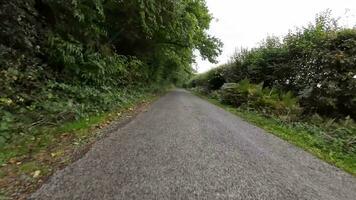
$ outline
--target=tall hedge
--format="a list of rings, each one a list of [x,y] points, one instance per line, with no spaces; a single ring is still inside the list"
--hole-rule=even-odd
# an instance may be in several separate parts
[[[237,83],[244,79],[248,79],[255,84],[263,83],[263,87],[272,87],[287,91],[291,91],[299,97],[301,105],[306,113],[317,113],[332,117],[342,118],[348,116],[356,119],[356,28],[345,28],[337,26],[337,22],[326,13],[316,17],[315,23],[299,29],[284,36],[282,40],[275,37],[269,37],[262,42],[260,46],[250,49],[244,49],[237,53],[229,64],[227,64],[195,77],[191,83],[213,89],[222,85],[221,81],[229,83],[233,82]],[[214,85],[215,80],[220,80],[218,84]]]
[[[57,0],[14,0],[0,2],[0,143],[14,135],[26,132],[34,124],[51,124],[74,118],[107,110],[125,100],[125,95],[129,96],[136,91],[141,91],[152,86],[174,83],[178,85],[189,79],[193,72],[192,64],[194,60],[193,51],[199,51],[202,57],[213,62],[220,53],[222,43],[216,38],[208,34],[207,30],[212,19],[204,0],[120,0],[73,0],[69,1]]]

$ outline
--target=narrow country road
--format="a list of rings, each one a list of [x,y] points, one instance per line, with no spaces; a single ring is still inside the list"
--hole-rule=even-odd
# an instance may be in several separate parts
[[[356,178],[320,160],[300,149],[258,128],[243,121],[237,117],[183,90],[176,90],[169,93],[151,105],[147,112],[141,113],[132,121],[95,144],[91,150],[81,159],[55,174],[48,182],[32,195],[30,199],[96,199],[100,200],[111,199],[242,199],[275,199],[286,200],[299,199],[342,200],[356,200]]]

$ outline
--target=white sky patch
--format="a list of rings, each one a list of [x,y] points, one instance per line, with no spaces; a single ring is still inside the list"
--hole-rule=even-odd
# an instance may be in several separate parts
[[[222,55],[218,58],[219,64],[213,64],[206,61],[202,61],[198,55],[196,67],[200,73],[222,64],[226,63],[233,54],[237,48],[244,47],[250,48],[255,46],[269,35],[280,36],[287,34],[289,30],[292,30],[298,27],[306,26],[309,22],[313,22],[317,14],[328,9],[331,9],[334,17],[342,17],[340,20],[340,25],[351,27],[356,27],[356,0],[268,0],[244,0],[207,0],[207,4],[215,19],[212,22],[209,33],[221,39],[224,44]]]

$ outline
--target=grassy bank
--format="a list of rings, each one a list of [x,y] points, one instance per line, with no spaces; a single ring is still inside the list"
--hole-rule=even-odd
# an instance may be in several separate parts
[[[35,190],[49,176],[55,171],[69,164],[77,159],[86,152],[97,139],[105,135],[105,131],[100,130],[115,121],[120,121],[129,118],[155,99],[166,90],[160,91],[147,91],[144,93],[133,93],[135,94],[127,97],[127,101],[121,103],[110,111],[104,112],[75,120],[52,126],[44,126],[34,129],[9,143],[0,147],[0,199],[12,198],[16,199],[23,198],[28,194]]]
[[[307,151],[321,159],[342,169],[356,176],[356,155],[352,152],[346,152],[341,149],[339,145],[329,141],[327,137],[326,131],[323,125],[318,126],[307,122],[285,122],[275,117],[267,116],[255,111],[242,108],[236,108],[229,105],[223,104],[218,100],[200,93],[194,92],[195,94],[224,109],[240,117],[249,122],[254,124],[275,135]],[[351,140],[350,145],[354,145],[356,144],[351,142],[355,140]],[[355,129],[350,129],[350,131],[355,131]],[[334,130],[337,131],[338,127]],[[342,130],[342,127],[338,128]]]

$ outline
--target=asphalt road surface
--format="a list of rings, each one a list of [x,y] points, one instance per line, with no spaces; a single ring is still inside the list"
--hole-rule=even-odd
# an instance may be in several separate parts
[[[98,142],[93,147],[84,157],[57,173],[30,198],[33,199],[96,199],[100,200],[111,199],[242,199],[278,199],[282,200],[303,199],[338,200],[356,200],[356,178],[320,160],[300,149],[280,139],[201,99],[183,90],[176,90],[169,93],[151,105],[146,112],[141,113],[132,121]]]

